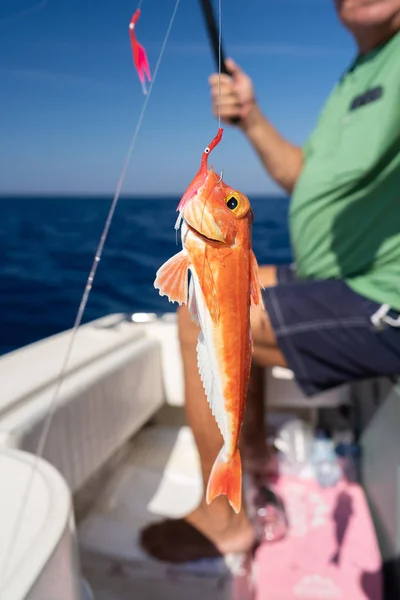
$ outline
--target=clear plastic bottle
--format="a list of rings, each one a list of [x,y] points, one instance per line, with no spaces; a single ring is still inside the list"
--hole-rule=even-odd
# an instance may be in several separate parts
[[[322,432],[318,432],[313,444],[312,458],[312,462],[316,479],[321,487],[332,487],[336,485],[340,479],[342,474],[338,459],[335,450],[335,446],[333,441],[325,436]]]
[[[288,529],[288,524],[283,504],[281,500],[265,482],[262,477],[251,476],[247,478],[246,493],[246,501],[250,519],[256,532],[257,539],[261,542],[270,542],[277,541],[286,536]]]

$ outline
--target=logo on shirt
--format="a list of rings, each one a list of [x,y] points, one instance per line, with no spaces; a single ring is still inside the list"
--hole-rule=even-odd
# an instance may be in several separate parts
[[[355,110],[361,107],[376,101],[380,99],[383,94],[383,90],[382,86],[377,86],[358,96],[353,99],[350,106],[350,111]]]

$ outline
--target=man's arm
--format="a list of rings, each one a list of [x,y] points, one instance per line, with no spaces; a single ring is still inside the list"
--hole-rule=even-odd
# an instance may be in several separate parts
[[[227,59],[226,63],[231,75],[222,74],[219,82],[219,75],[215,74],[209,79],[213,104],[213,112],[217,116],[220,108],[221,120],[229,124],[235,123],[243,131],[258,154],[265,168],[274,181],[286,191],[291,193],[300,174],[303,164],[303,153],[301,149],[283,138],[268,120],[264,116],[256,103],[252,81],[236,64],[233,60]]]
[[[241,128],[258,154],[266,170],[276,183],[289,193],[291,193],[301,172],[303,165],[303,153],[300,147],[296,146],[283,138],[270,122],[266,119],[256,104],[250,110],[244,122],[241,123]]]

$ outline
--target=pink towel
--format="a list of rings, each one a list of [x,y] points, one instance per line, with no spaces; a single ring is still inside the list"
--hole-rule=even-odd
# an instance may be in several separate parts
[[[258,551],[256,558],[256,600],[290,600],[294,599],[323,600],[382,600],[381,559],[373,525],[365,497],[359,485],[340,482],[335,488],[321,489],[315,480],[302,480],[281,476],[275,491],[283,498],[289,522],[289,534],[284,540],[273,543],[265,543]]]

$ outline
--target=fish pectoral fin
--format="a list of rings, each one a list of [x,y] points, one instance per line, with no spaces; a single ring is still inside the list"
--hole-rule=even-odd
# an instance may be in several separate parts
[[[218,387],[213,372],[213,367],[203,334],[204,333],[200,332],[197,347],[197,358],[198,368],[200,376],[210,408],[220,430],[222,436],[224,437],[225,434],[226,424],[224,401],[219,392]]]
[[[264,303],[262,297],[261,290],[264,289],[261,284],[259,266],[257,260],[253,251],[251,251],[250,258],[250,286],[251,304],[255,305],[259,305],[264,309]]]
[[[242,472],[241,459],[239,449],[236,450],[232,458],[227,457],[225,446],[223,446],[217,457],[212,468],[206,491],[206,501],[208,505],[217,497],[221,495],[226,495],[232,508],[236,513],[240,513],[242,494]]]
[[[162,265],[156,274],[156,278],[154,282],[154,287],[159,290],[160,296],[167,296],[170,302],[177,302],[180,304],[187,303],[188,297],[188,278],[189,258],[186,251],[183,250],[172,257]]]

